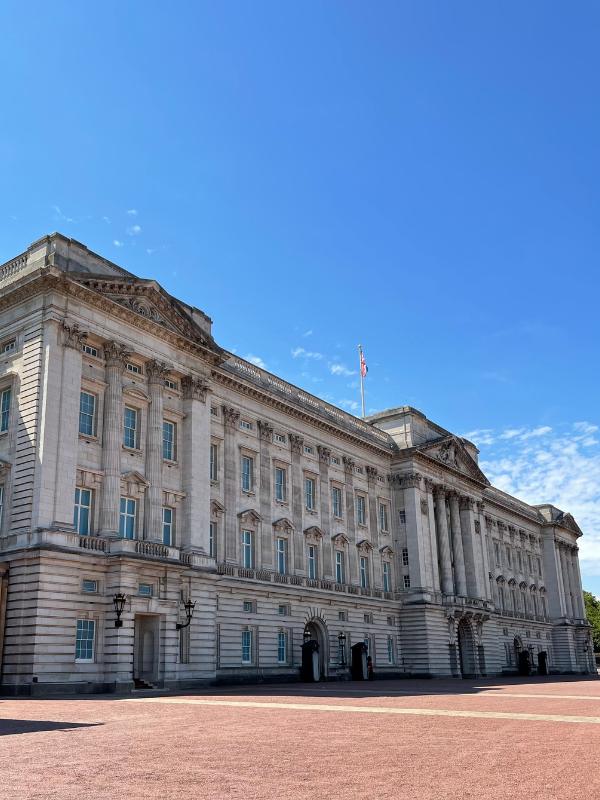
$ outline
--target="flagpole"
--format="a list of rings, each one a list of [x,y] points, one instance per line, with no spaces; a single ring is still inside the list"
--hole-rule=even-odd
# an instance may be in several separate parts
[[[360,383],[361,393],[362,415],[363,420],[365,416],[365,403],[364,384],[364,380],[362,372],[362,345],[358,344],[359,358],[359,367]]]

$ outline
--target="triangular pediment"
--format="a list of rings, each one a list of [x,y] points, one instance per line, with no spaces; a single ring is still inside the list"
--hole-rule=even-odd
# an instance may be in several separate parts
[[[310,526],[305,529],[304,532],[305,537],[314,541],[317,541],[321,539],[323,535],[323,531],[317,526]]]
[[[564,513],[556,519],[556,523],[562,527],[575,533],[580,537],[583,533],[571,513]]]
[[[156,281],[133,278],[117,277],[113,278],[103,275],[80,273],[69,273],[70,280],[100,295],[105,301],[109,301],[134,314],[146,321],[158,325],[172,333],[210,350],[216,355],[224,359],[225,353],[215,342],[210,332],[210,319],[199,310],[193,310],[194,318],[191,311],[185,305],[169,295]]]
[[[480,482],[490,485],[489,481],[465,447],[458,436],[450,436],[420,445],[417,449],[429,457],[434,459],[447,467],[458,471]]]
[[[248,509],[239,513],[238,516],[242,523],[252,523],[256,524],[261,521],[261,517],[258,512],[253,509]]]
[[[287,518],[280,518],[273,523],[273,528],[278,531],[292,532],[294,529],[292,522]]]

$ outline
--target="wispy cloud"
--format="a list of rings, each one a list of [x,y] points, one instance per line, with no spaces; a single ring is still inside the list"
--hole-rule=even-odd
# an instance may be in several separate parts
[[[313,330],[311,329],[306,331],[302,334],[303,339],[304,338],[306,338],[312,336],[313,332]]]
[[[111,221],[109,217],[107,216],[102,216],[102,220],[107,224],[111,224]]]
[[[507,384],[512,382],[512,379],[504,372],[496,370],[498,371],[484,371],[481,375],[482,378],[488,381],[499,383]]]
[[[329,368],[332,375],[345,376],[345,377],[355,375],[357,370],[352,370],[348,368],[344,365],[339,363],[334,363],[329,365]]]
[[[136,224],[127,228],[127,234],[130,236],[135,236],[139,235],[142,231],[142,229],[140,225]]]
[[[148,255],[152,255],[155,251],[155,249],[153,248],[146,248],[146,252]]]
[[[132,216],[137,216],[138,214],[138,210],[134,208],[133,208],[126,210],[127,215]]]
[[[113,240],[113,245],[116,247],[120,248],[124,246],[124,242],[116,239]]]
[[[261,368],[266,370],[267,366],[263,359],[257,355],[251,354],[247,354],[244,358],[251,363]]]
[[[358,413],[360,407],[358,402],[354,400],[345,399],[337,400],[337,405],[338,405],[345,410],[354,413]]]
[[[295,347],[291,352],[292,358],[301,358],[318,360],[322,360],[324,356],[321,352],[308,351],[301,347]]]
[[[465,436],[481,447],[480,465],[493,485],[532,504],[550,503],[573,514],[585,533],[579,543],[582,572],[584,576],[600,576],[600,443],[595,436],[600,426],[589,422],[576,422],[552,428],[546,425],[527,428],[508,428],[504,430],[482,429],[469,432]]]
[[[55,213],[55,219],[65,222],[72,223],[76,222],[75,219],[64,214],[60,207],[53,205],[52,208]]]

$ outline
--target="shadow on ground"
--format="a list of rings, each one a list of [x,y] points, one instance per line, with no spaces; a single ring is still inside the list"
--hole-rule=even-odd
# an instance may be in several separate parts
[[[12,719],[0,719],[0,736],[30,733],[34,733],[43,731],[66,730],[77,728],[94,727],[103,723],[74,723],[55,721],[27,720]]]

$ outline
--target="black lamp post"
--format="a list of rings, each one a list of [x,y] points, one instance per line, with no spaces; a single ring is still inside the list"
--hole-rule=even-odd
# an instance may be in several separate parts
[[[116,617],[115,624],[114,622],[116,628],[119,628],[123,626],[123,622],[121,618],[127,598],[126,594],[120,593],[116,593],[113,598],[113,604],[115,609]]]
[[[186,621],[183,623],[176,623],[176,630],[180,630],[189,626],[191,622],[193,615],[194,610],[196,603],[191,601],[191,599],[189,599],[185,602],[184,607],[186,614]]]
[[[311,635],[309,630],[305,628],[303,634],[303,642],[306,644],[311,639]]]
[[[346,666],[346,656],[345,652],[346,640],[346,636],[343,631],[338,634],[338,640],[340,659],[340,664],[342,667]]]

